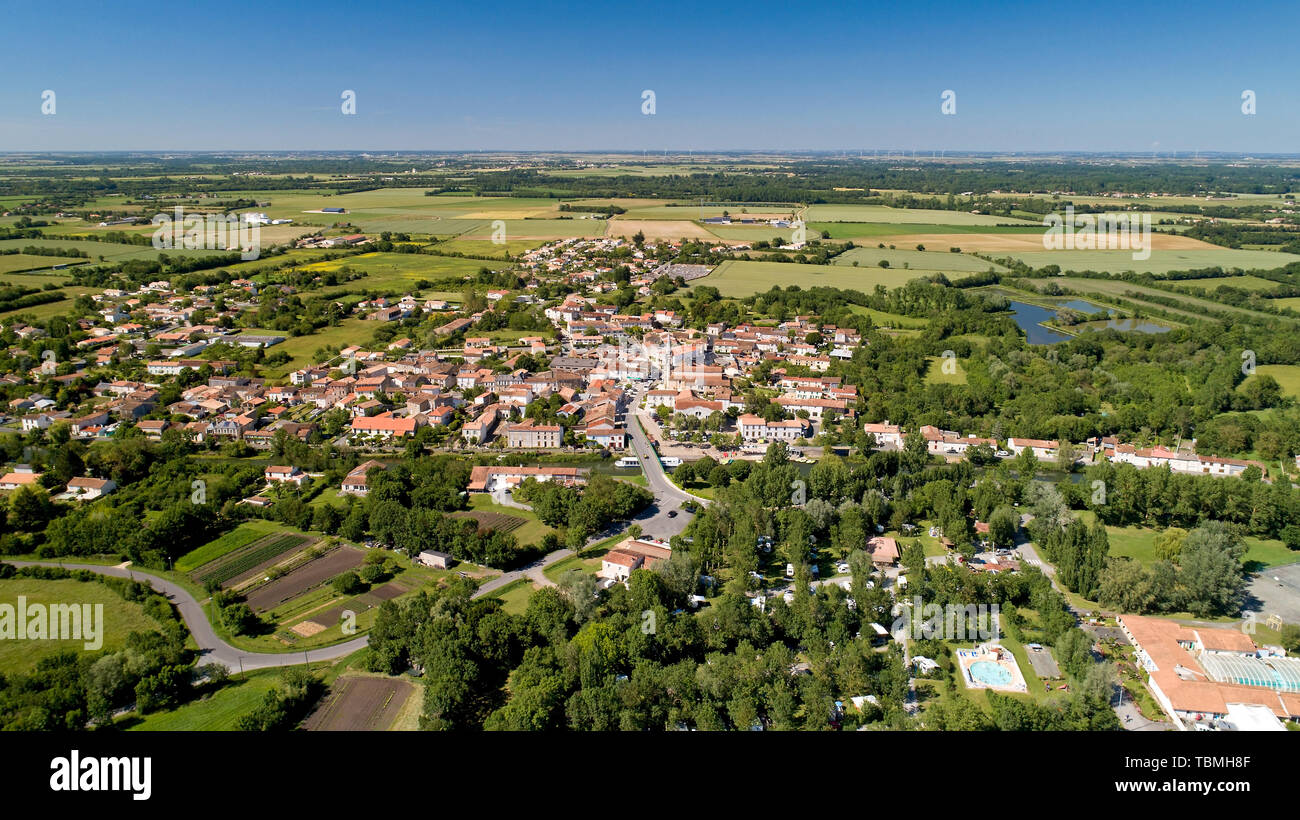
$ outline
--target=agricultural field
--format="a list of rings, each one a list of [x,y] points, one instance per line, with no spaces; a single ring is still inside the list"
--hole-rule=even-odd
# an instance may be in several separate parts
[[[249,591],[245,596],[248,606],[256,613],[264,613],[314,588],[332,580],[339,575],[360,566],[363,560],[363,552],[352,547],[340,546],[291,570],[282,576]],[[249,573],[244,577],[257,574]]]
[[[1300,261],[1300,255],[1258,250],[1239,250],[1223,248],[1188,250],[1160,249],[1158,243],[1147,260],[1134,260],[1132,250],[1041,250],[1041,242],[1036,250],[1006,254],[1036,269],[1055,264],[1064,271],[1147,272],[1155,274],[1218,267],[1226,269],[1265,270],[1277,268]]]
[[[1147,301],[1144,297],[1156,297],[1162,299],[1172,299],[1181,304],[1182,308],[1171,308],[1152,302],[1151,308],[1185,315],[1191,319],[1203,319],[1207,313],[1221,312],[1249,316],[1264,320],[1274,320],[1273,316],[1244,308],[1221,304],[1212,300],[1189,296],[1131,283],[1121,280],[1061,277],[1051,280],[1070,290],[1087,294],[1097,294],[1104,300],[1108,297],[1130,300]],[[1133,292],[1136,297],[1124,295]]]
[[[1271,300],[1271,304],[1281,309],[1285,309],[1300,310],[1300,297],[1284,297]]]
[[[489,239],[466,239],[458,238],[438,243],[436,247],[439,252],[468,254],[477,257],[488,257],[504,260],[507,256],[514,257],[545,244],[544,240],[528,239],[507,239],[502,243],[497,243]]]
[[[792,263],[729,260],[724,262],[707,276],[693,282],[716,287],[723,297],[742,297],[767,291],[775,286],[784,286],[797,282],[802,287],[815,287],[820,286],[870,291],[879,283],[887,288],[900,286],[925,273],[907,270],[827,265],[811,265]]]
[[[817,204],[809,206],[803,216],[807,223],[835,222],[880,223],[899,225],[914,224],[949,226],[991,226],[1014,224],[1017,220],[998,215],[976,214],[961,211],[897,208],[881,205],[857,205]]]
[[[405,292],[413,291],[416,281],[460,277],[475,274],[486,265],[483,260],[468,259],[421,254],[406,254],[373,252],[302,265],[301,270],[308,272],[337,271],[346,268],[367,274],[363,278],[312,292],[324,296],[334,296],[344,293],[365,293],[371,291],[398,290]]]
[[[237,527],[208,543],[178,558],[175,564],[175,569],[180,572],[189,572],[273,533],[279,532],[284,528],[279,523],[258,519],[254,519],[243,523]]]
[[[159,624],[145,614],[141,604],[127,602],[111,589],[99,583],[66,579],[50,580],[23,578],[0,579],[0,601],[16,606],[18,597],[23,595],[28,605],[81,604],[102,605],[104,623],[101,650],[120,650],[130,632],[156,632]],[[31,671],[41,659],[70,649],[80,653],[85,651],[85,640],[2,640],[0,644],[0,673],[26,673]]]
[[[74,265],[83,263],[89,260],[76,257],[62,257],[20,253],[0,255],[0,275],[10,274],[28,271],[47,270],[52,270],[55,265]]]
[[[190,575],[193,580],[201,586],[213,581],[224,588],[235,587],[255,576],[259,572],[274,565],[288,555],[306,546],[310,538],[300,534],[288,532],[278,532],[266,536],[246,546],[229,553],[221,558],[202,565]]]
[[[861,267],[876,267],[882,261],[888,262],[890,268],[904,268],[912,270],[963,273],[978,273],[991,269],[1002,271],[1003,267],[966,254],[949,252],[947,248],[927,246],[925,251],[914,250],[915,245],[908,245],[909,249],[881,249],[873,247],[858,247],[838,255],[831,262],[835,265],[852,265],[856,262]]]
[[[149,245],[130,245],[104,241],[79,240],[48,238],[40,239],[16,239],[0,240],[0,249],[20,249],[32,246],[57,249],[75,249],[89,254],[89,259],[79,260],[84,263],[96,264],[102,256],[105,261],[118,262],[143,259],[156,260],[160,252]],[[209,250],[194,250],[180,249],[165,252],[173,255],[188,256],[200,256],[223,255],[227,251]]]
[[[302,728],[308,731],[384,731],[392,729],[417,688],[410,681],[394,678],[354,675],[344,675],[337,678],[316,710],[304,722]]]
[[[1279,286],[1279,283],[1251,275],[1243,275],[1241,276],[1217,277],[1202,279],[1178,280],[1171,280],[1171,284],[1206,291],[1211,291],[1221,286],[1226,286],[1234,288],[1252,291],[1262,291],[1271,290]]]
[[[664,240],[673,241],[681,239],[700,239],[711,241],[723,236],[722,229],[707,229],[693,221],[685,220],[663,220],[615,218],[608,221],[605,232],[606,236],[631,238],[640,232],[648,241]]]
[[[470,498],[470,511],[453,514],[464,517],[495,517],[500,520],[507,518],[520,521],[509,530],[520,545],[524,545],[538,543],[548,533],[553,532],[552,528],[542,523],[532,511],[496,504],[488,493],[471,493]]]
[[[571,219],[500,219],[505,225],[505,237],[507,241],[516,240],[525,240],[541,242],[557,239],[576,237],[600,237],[605,235],[605,220],[581,219]],[[495,230],[491,222],[483,222],[477,226],[460,234],[457,238],[463,240],[491,240]]]

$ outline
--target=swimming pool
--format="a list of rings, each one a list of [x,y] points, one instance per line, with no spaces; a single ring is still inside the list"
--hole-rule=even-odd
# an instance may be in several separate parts
[[[972,678],[981,683],[991,686],[1005,686],[1011,683],[1011,673],[999,664],[989,661],[980,660],[970,664],[969,671]]]

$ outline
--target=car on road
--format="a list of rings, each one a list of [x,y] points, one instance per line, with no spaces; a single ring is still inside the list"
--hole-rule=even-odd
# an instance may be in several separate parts
[[[672,518],[677,516],[677,511],[675,510],[670,510],[668,513],[668,517]]]

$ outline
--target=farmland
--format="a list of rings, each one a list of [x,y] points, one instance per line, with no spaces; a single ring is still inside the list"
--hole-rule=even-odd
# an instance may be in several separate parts
[[[879,284],[887,288],[899,286],[925,273],[915,271],[830,265],[826,266],[773,262],[730,260],[721,264],[710,274],[694,283],[715,286],[723,297],[742,297],[766,291],[775,286],[783,287],[796,282],[802,287],[819,287],[848,288],[869,291]]]
[[[22,254],[0,254],[0,275],[27,271],[50,270],[56,265],[74,265],[87,261],[80,258]]]
[[[284,575],[254,589],[246,595],[247,604],[257,613],[265,612],[308,591],[361,564],[363,555],[360,551],[352,547],[340,546],[290,571]]]
[[[294,533],[275,533],[264,537],[221,558],[200,566],[191,576],[199,584],[216,583],[226,588],[236,586],[255,575],[259,571],[275,564],[284,556],[303,547],[310,538]]]
[[[328,695],[321,702],[315,712],[306,719],[302,727],[308,731],[383,731],[391,729],[409,699],[417,688],[407,680],[355,675],[344,675],[335,680]]]
[[[241,524],[233,530],[194,550],[176,560],[175,569],[181,572],[190,572],[229,553],[246,546],[270,534],[282,530],[281,526],[275,523],[258,519],[254,519]]]
[[[947,247],[928,247],[926,251],[865,247],[858,247],[838,255],[831,262],[836,265],[852,265],[856,263],[861,267],[875,267],[882,261],[888,262],[890,268],[905,268],[917,271],[933,271],[961,273],[976,273],[992,269],[999,270],[1003,267],[966,254],[949,252]]]
[[[1064,271],[1102,271],[1114,273],[1129,271],[1162,274],[1174,271],[1202,269],[1216,267],[1227,269],[1238,268],[1244,270],[1277,268],[1300,260],[1300,256],[1272,251],[1218,248],[1207,250],[1153,250],[1147,260],[1135,260],[1131,250],[1043,250],[1039,250],[1006,254],[1034,268],[1057,265]]]

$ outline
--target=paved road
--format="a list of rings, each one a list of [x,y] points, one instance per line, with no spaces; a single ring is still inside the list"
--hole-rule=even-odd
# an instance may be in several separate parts
[[[557,562],[574,554],[572,550],[565,548],[548,554],[538,561],[514,571],[507,572],[479,586],[471,597],[476,598],[482,597],[513,582],[525,577],[542,586],[555,586],[543,573],[544,569]]]
[[[218,663],[235,672],[334,660],[350,654],[367,645],[367,638],[363,636],[340,644],[301,652],[277,653],[260,653],[241,650],[225,642],[214,631],[202,605],[183,587],[169,580],[130,568],[126,565],[113,566],[43,561],[6,561],[17,566],[48,566],[76,570],[82,569],[110,576],[145,581],[176,605],[199,648],[199,664]]]
[[[702,506],[707,506],[709,501],[682,490],[669,479],[637,418],[639,413],[630,409],[626,425],[633,450],[641,462],[648,487],[655,496],[655,502],[634,521],[642,526],[644,534],[667,541],[671,536],[681,534],[693,516],[680,508],[685,501],[692,501]],[[677,511],[676,516],[669,516],[669,511]]]

